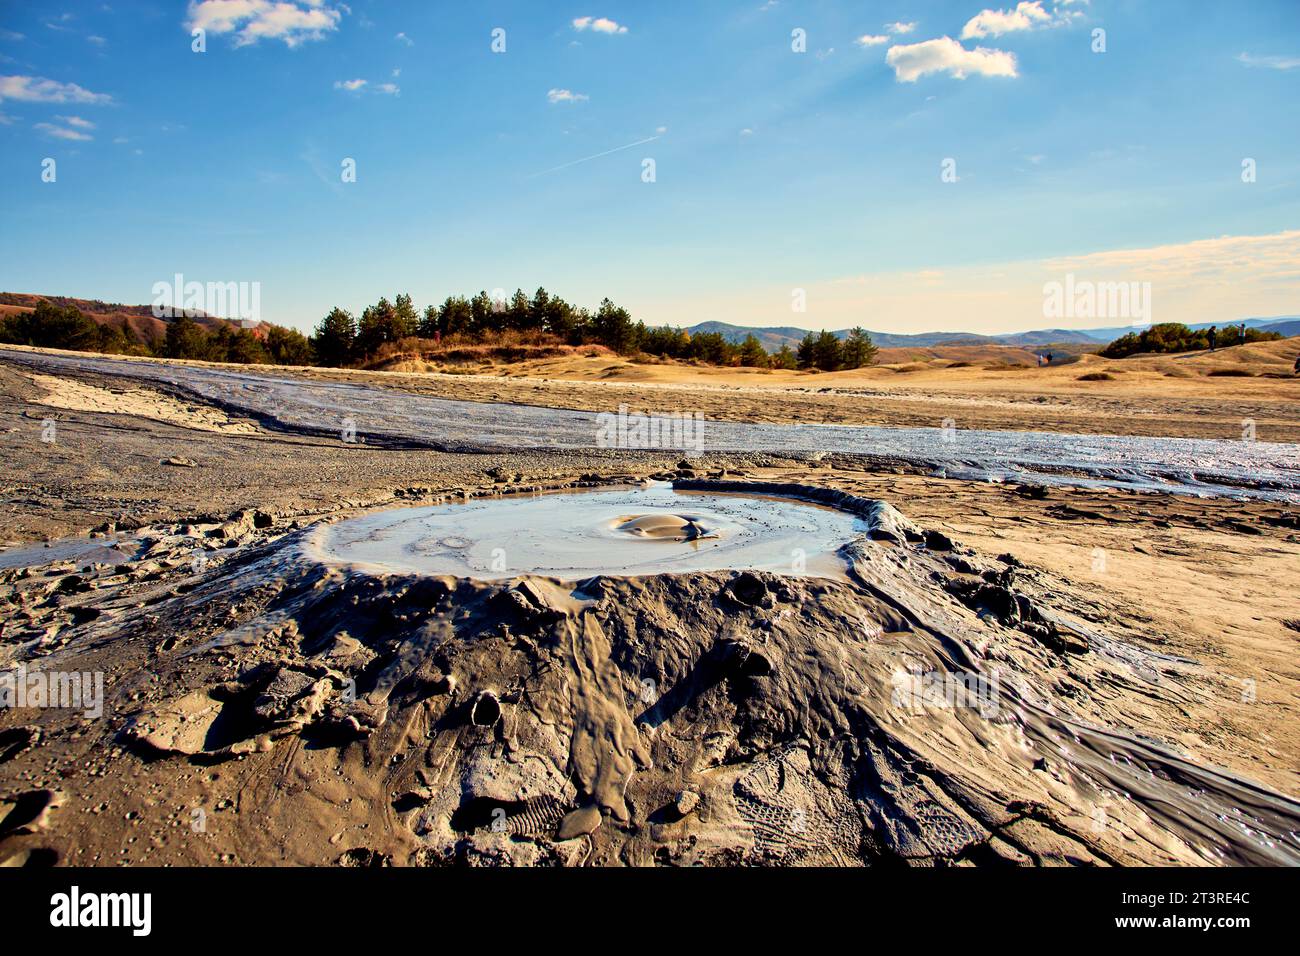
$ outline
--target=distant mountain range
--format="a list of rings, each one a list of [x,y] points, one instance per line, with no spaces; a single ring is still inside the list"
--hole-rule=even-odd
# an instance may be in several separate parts
[[[873,343],[882,348],[923,348],[959,345],[1007,345],[1021,348],[1054,345],[1104,345],[1133,330],[1133,325],[1085,330],[1052,329],[995,335],[955,332],[937,332],[910,334],[870,332]],[[750,327],[715,321],[706,321],[687,328],[689,334],[720,333],[729,341],[738,343],[752,333],[767,351],[777,351],[783,344],[795,349],[809,330],[795,327]],[[1277,332],[1286,337],[1300,335],[1300,316],[1281,316],[1265,318],[1254,318],[1225,323],[1203,323],[1190,325],[1195,330],[1217,325],[1221,328],[1243,324],[1248,327]],[[845,338],[850,330],[844,329],[833,332],[838,338]]]

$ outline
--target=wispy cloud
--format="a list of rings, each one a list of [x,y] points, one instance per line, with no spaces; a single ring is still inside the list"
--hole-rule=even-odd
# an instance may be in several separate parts
[[[94,139],[90,134],[77,129],[73,129],[46,122],[36,123],[34,128],[54,138],[71,141],[88,141]]]
[[[63,83],[45,78],[17,75],[12,76],[0,76],[0,101],[9,100],[22,102],[75,103],[100,105],[112,103],[112,97],[106,94],[94,93],[74,83]]]
[[[387,95],[400,95],[400,87],[396,84],[388,82],[376,84],[372,84],[367,80],[360,77],[348,80],[338,80],[333,85],[334,89],[351,93],[370,92]]]
[[[884,44],[889,42],[889,37],[885,35],[877,35],[867,34],[857,38],[854,42],[861,47],[869,47]]]
[[[1274,69],[1282,71],[1300,68],[1300,56],[1274,55],[1258,55],[1242,52],[1236,59],[1247,66]]]
[[[585,16],[572,19],[572,27],[579,32],[588,31],[609,34],[628,34],[628,28],[610,19],[602,17],[596,18],[589,16]]]
[[[400,32],[395,35],[395,40],[409,47],[413,47],[415,44],[413,40],[404,32]]]
[[[55,118],[69,126],[85,130],[95,129],[96,125],[92,122],[78,116],[58,116]]]
[[[917,26],[916,22],[900,22],[885,23],[885,28],[889,34],[902,35],[913,32]]]
[[[955,40],[946,36],[941,38],[908,45],[892,46],[886,54],[886,63],[893,68],[898,82],[914,82],[921,77],[931,73],[946,73],[956,79],[964,79],[971,75],[993,76],[1013,78],[1018,75],[1015,56],[1010,52],[979,47],[969,51]]]
[[[332,6],[323,0],[190,0],[186,25],[189,30],[202,29],[215,34],[234,33],[236,46],[252,45],[263,39],[279,39],[291,48],[311,40],[319,40],[336,29],[347,7],[342,4]]]
[[[571,161],[531,175],[530,179],[565,169],[625,150],[649,143],[659,139],[660,135],[656,135]],[[665,131],[664,127],[660,127],[660,131]]]
[[[567,89],[552,88],[547,94],[548,102],[552,104],[567,103],[576,103],[590,100],[586,94],[576,93]]]

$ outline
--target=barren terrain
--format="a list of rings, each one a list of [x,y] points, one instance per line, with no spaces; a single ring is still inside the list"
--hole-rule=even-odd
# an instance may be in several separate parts
[[[107,690],[102,718],[54,708],[0,711],[1,857],[19,862],[122,863],[874,863],[1129,863],[1278,862],[1300,852],[1286,837],[1300,791],[1300,637],[1292,598],[1300,584],[1300,507],[1287,493],[1266,501],[931,476],[925,468],[844,454],[653,451],[523,448],[514,453],[354,444],[205,401],[170,384],[0,362],[1,540],[36,550],[3,553],[4,665],[104,672]],[[849,553],[847,579],[718,572],[639,579],[604,576],[570,589],[528,576],[498,584],[368,574],[319,563],[305,543],[318,524],[389,507],[654,479],[816,495],[828,489],[897,508],[900,524],[878,524]],[[689,382],[547,381],[524,377],[311,372],[302,377],[446,397],[608,411],[611,395],[649,412],[699,407],[738,421],[832,420],[897,425],[954,417],[973,427],[1238,439],[1248,417],[1264,441],[1294,441],[1296,383],[1281,378],[1169,377],[1159,359],[1138,359],[1117,381],[1077,382],[1081,366],[1001,372],[965,369],[794,377],[694,374]],[[915,671],[1008,674],[1001,718],[924,705],[898,712],[897,679]],[[1280,838],[1273,852],[1221,825],[1237,813]],[[1261,346],[1252,368],[1294,360],[1295,341]],[[84,552],[39,542],[91,534]]]

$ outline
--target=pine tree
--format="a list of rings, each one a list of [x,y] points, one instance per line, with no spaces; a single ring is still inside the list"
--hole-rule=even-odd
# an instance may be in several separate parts
[[[335,306],[316,328],[310,343],[319,362],[326,367],[340,367],[349,363],[353,356],[357,331],[356,321],[348,311]]]
[[[739,362],[742,367],[768,368],[768,355],[757,338],[751,333],[746,336],[739,349]]]
[[[816,367],[816,337],[810,330],[800,342],[797,354],[797,363],[799,368],[809,369]]]
[[[782,344],[781,348],[775,353],[771,355],[769,361],[770,367],[778,369],[794,369],[798,367],[798,360],[796,355],[790,348],[788,344]]]
[[[851,369],[864,367],[871,364],[875,361],[878,351],[867,332],[860,327],[855,327],[850,332],[843,344],[841,352],[842,367]]]

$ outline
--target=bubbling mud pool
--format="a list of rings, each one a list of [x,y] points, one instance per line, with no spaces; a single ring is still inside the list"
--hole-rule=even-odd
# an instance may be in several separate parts
[[[868,530],[861,518],[826,506],[771,496],[682,492],[662,484],[643,488],[542,494],[384,511],[354,518],[323,528],[313,543],[316,556],[327,562],[374,567],[385,571],[499,580],[526,573],[574,581],[600,574],[631,576],[688,572],[751,569],[841,577],[847,565],[837,550]]]

